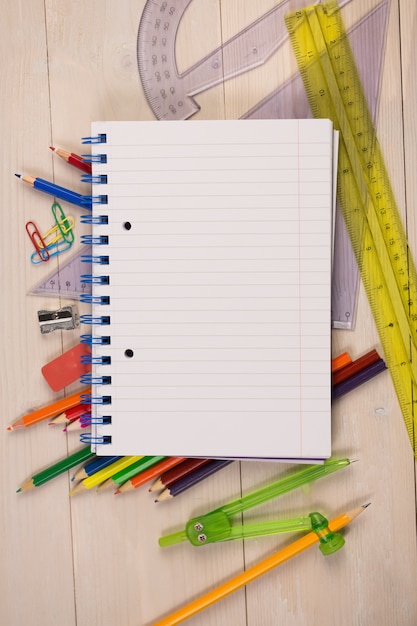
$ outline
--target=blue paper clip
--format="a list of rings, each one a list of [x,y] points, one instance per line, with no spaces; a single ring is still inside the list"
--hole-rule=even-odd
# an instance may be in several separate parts
[[[68,242],[64,242],[60,241],[49,245],[43,250],[49,255],[48,259],[54,257],[65,252],[71,248],[72,244]],[[36,259],[36,252],[32,254],[30,259],[33,264],[38,264],[42,261]]]

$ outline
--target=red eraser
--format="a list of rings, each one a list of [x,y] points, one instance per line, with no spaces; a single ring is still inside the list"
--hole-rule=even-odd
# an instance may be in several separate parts
[[[91,365],[81,363],[81,356],[91,354],[89,347],[85,344],[80,343],[45,365],[41,369],[42,374],[52,390],[59,391],[76,380],[82,375],[91,371]]]

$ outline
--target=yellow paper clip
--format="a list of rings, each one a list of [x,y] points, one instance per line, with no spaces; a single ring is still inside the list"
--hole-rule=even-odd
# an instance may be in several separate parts
[[[58,223],[49,230],[43,235],[43,239],[46,243],[46,247],[47,247],[58,242],[62,239],[67,243],[72,243],[74,240],[74,236],[72,230],[75,224],[75,220],[72,216],[68,216],[63,220]],[[67,236],[68,232],[72,234],[71,241]]]

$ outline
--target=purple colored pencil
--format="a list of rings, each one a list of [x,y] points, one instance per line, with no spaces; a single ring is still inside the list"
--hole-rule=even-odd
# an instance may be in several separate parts
[[[332,400],[337,399],[369,380],[387,368],[385,363],[381,357],[380,359],[343,381],[333,386],[332,391]]]
[[[208,463],[199,468],[191,474],[180,479],[173,483],[162,492],[154,502],[157,502],[172,498],[176,496],[215,473],[224,467],[233,462],[233,460],[225,459],[227,460],[221,460],[213,459]]]

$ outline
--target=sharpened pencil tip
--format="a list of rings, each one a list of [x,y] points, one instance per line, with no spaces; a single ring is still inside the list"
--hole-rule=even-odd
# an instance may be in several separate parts
[[[48,147],[53,151],[55,151],[55,147],[51,146]]]
[[[362,508],[364,508],[364,509],[370,506],[371,504],[371,502],[368,503],[363,505],[362,504]]]
[[[16,493],[18,493],[22,491],[22,489],[20,488],[16,490]]]
[[[114,493],[114,495],[119,495],[121,493],[120,489],[117,489]]]
[[[22,175],[17,173],[15,173],[15,176],[19,178],[21,178]]]

